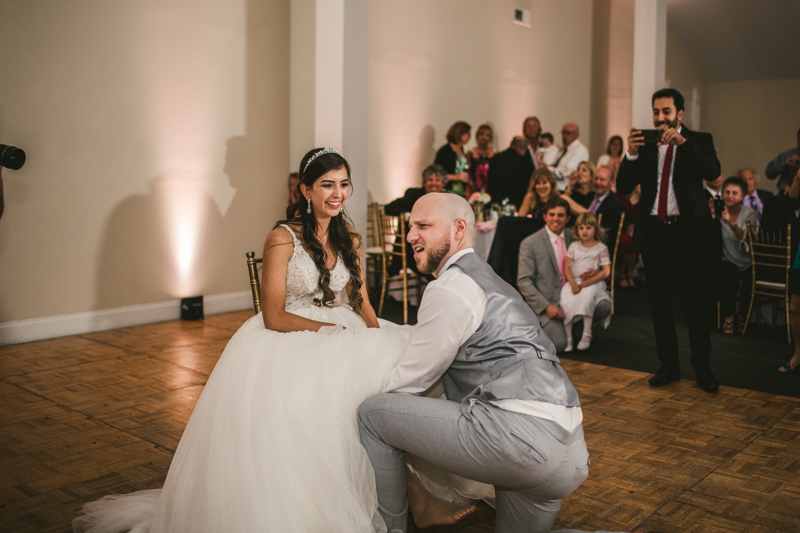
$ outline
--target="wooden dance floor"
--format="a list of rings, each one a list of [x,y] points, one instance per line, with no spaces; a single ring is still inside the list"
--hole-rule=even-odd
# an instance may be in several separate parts
[[[228,339],[252,313],[241,312],[209,317],[199,322],[176,321],[4,347],[0,347],[0,532],[68,531],[82,504],[110,493],[123,493],[161,486],[183,429],[204,385]],[[800,400],[722,386],[718,395],[709,395],[687,380],[658,389],[650,388],[643,373],[566,360],[564,366],[580,394],[584,411],[584,426],[591,458],[590,477],[563,505],[555,527],[590,530],[685,532],[800,532]],[[427,532],[493,532],[494,511],[483,505],[477,513],[456,526],[431,528]]]

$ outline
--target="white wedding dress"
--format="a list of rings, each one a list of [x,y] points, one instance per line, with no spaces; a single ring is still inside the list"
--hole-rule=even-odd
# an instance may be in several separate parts
[[[169,469],[164,488],[105,498],[84,506],[85,515],[72,522],[76,531],[101,532],[212,532],[348,533],[386,531],[377,509],[373,469],[359,441],[356,419],[357,408],[364,399],[379,392],[408,343],[413,328],[380,321],[381,329],[371,329],[347,306],[319,307],[312,300],[322,297],[318,287],[319,274],[314,263],[290,229],[295,250],[289,262],[286,283],[286,311],[311,319],[343,325],[332,333],[300,332],[282,333],[265,329],[260,313],[246,322],[229,341],[192,413]],[[340,257],[331,273],[330,287],[338,294],[351,278]]]

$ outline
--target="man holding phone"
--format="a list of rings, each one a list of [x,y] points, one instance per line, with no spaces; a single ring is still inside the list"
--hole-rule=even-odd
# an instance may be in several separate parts
[[[691,361],[698,385],[707,392],[716,393],[719,385],[710,368],[711,345],[707,312],[709,298],[704,265],[704,248],[714,240],[716,226],[712,218],[703,182],[720,176],[720,164],[717,158],[711,134],[691,131],[681,124],[684,111],[684,98],[676,89],[666,88],[654,93],[651,100],[654,127],[661,132],[660,139],[651,134],[643,135],[640,129],[632,128],[628,138],[628,151],[622,161],[617,180],[617,189],[620,194],[629,194],[638,184],[642,187],[637,220],[631,246],[641,251],[646,270],[648,294],[653,316],[657,353],[662,366],[649,381],[651,386],[662,386],[681,378],[677,335],[673,315],[673,296],[676,287],[684,305],[691,349]]]

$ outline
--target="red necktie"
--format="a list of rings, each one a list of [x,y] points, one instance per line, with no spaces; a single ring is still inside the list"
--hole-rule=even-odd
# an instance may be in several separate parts
[[[672,161],[673,145],[669,144],[667,149],[662,171],[659,194],[657,214],[662,220],[666,218],[667,214],[667,209],[668,187]]]

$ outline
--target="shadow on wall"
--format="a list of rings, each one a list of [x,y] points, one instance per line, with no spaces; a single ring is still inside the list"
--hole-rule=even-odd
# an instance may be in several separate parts
[[[436,151],[434,147],[435,137],[435,129],[430,125],[426,125],[421,131],[418,138],[419,145],[411,151],[406,168],[407,172],[405,182],[407,187],[421,187],[421,175],[423,170],[434,161]]]
[[[159,302],[179,297],[192,296],[217,269],[218,256],[213,252],[215,243],[219,242],[222,217],[216,204],[199,181],[188,172],[176,168],[150,181],[148,194],[129,196],[116,206],[109,217],[103,235],[99,255],[97,293],[95,309],[105,309],[145,303]]]

